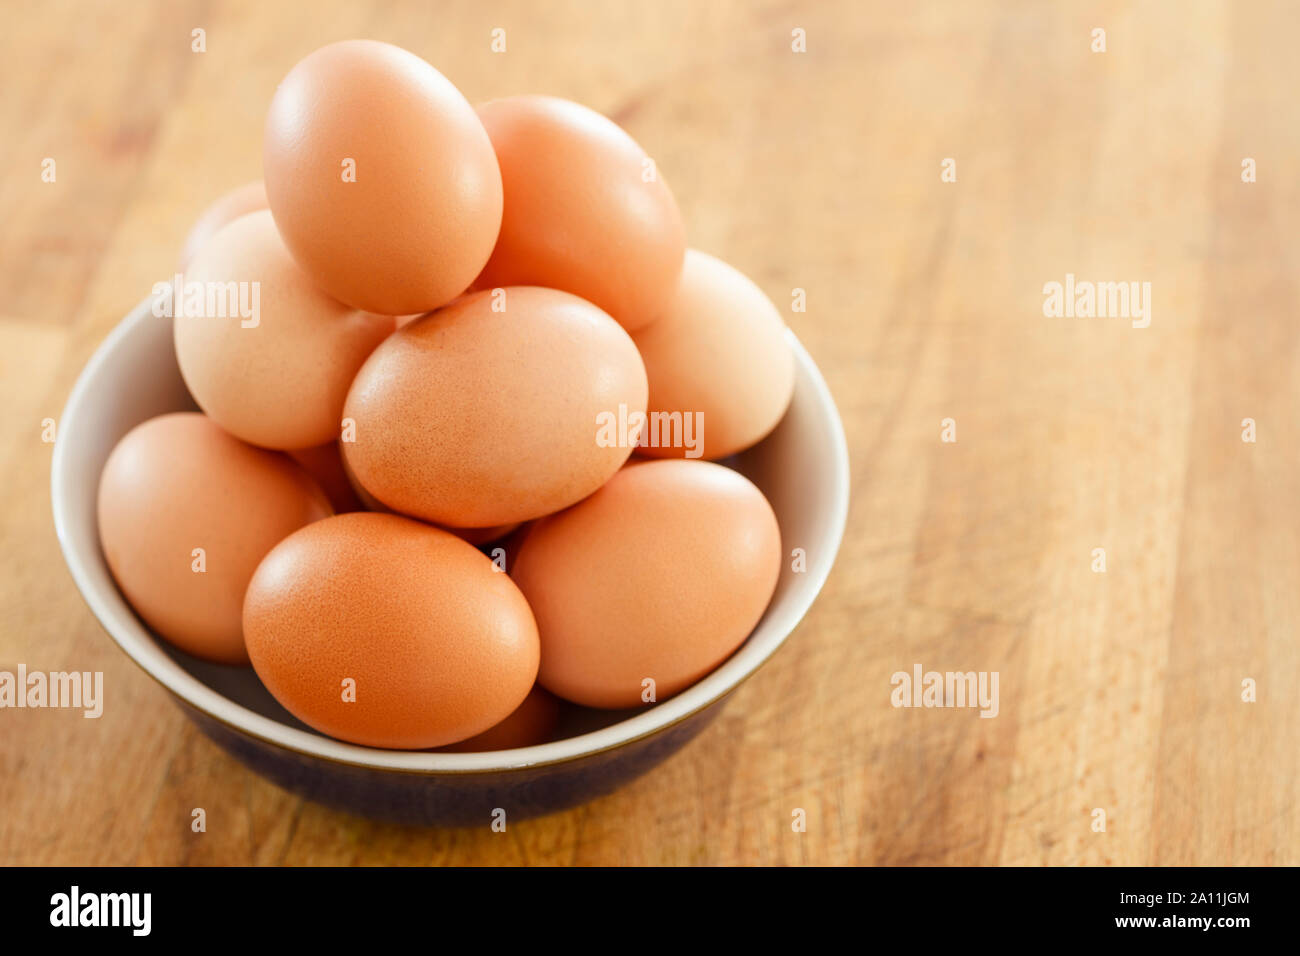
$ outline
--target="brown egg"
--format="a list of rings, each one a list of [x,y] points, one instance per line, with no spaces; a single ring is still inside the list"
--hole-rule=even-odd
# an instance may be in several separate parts
[[[763,615],[779,578],[782,550],[776,517],[762,493],[745,477],[721,465],[701,461],[663,460],[630,464],[586,500],[565,511],[540,520],[528,529],[510,571],[534,611],[542,644],[539,683],[560,697],[589,707],[620,709],[644,705],[651,690],[656,700],[664,700],[707,675],[741,645]]]
[[[355,374],[371,351],[395,328],[394,318],[356,311],[324,295],[294,263],[280,239],[269,211],[256,211],[225,226],[206,243],[185,273],[186,295],[178,298],[174,323],[177,358],[184,378],[198,405],[222,427],[243,440],[271,449],[297,449],[314,447],[339,438],[344,397]],[[222,298],[208,295],[225,289]]]
[[[748,448],[766,436],[783,417],[794,390],[794,361],[780,314],[761,289],[741,273],[720,260],[693,249],[688,251],[676,292],[662,318],[633,336],[645,364],[649,386],[647,443],[637,450],[651,456],[723,458]]]
[[[265,557],[248,587],[243,616],[247,648],[256,672],[273,696],[294,715],[322,733],[357,744],[398,749],[428,749],[479,735],[508,717],[523,702],[535,680],[539,652],[536,626],[526,601],[506,574],[495,571],[490,560],[459,538],[415,521],[391,515],[357,512],[318,522],[286,538]]]
[[[264,176],[271,210],[293,256],[326,292],[355,308],[383,314],[401,315],[437,309],[467,288],[489,258],[502,220],[502,184],[492,145],[472,107],[444,76],[416,55],[393,45],[370,40],[349,40],[322,47],[299,62],[278,86],[265,123]]]
[[[506,204],[497,245],[475,288],[535,285],[565,290],[595,303],[631,332],[653,322],[667,305],[682,264],[685,242],[684,226],[672,193],[642,148],[616,124],[582,105],[554,97],[527,95],[488,101],[477,108],[499,160]]]
[[[355,423],[355,440],[342,445],[348,469],[370,495],[393,510],[447,527],[476,528],[520,522],[556,511],[586,497],[617,471],[634,447],[636,432],[602,427],[602,421],[644,413],[646,386],[643,366],[631,338],[605,313],[575,296],[548,288],[514,287],[468,296],[393,333],[365,362],[353,383],[342,415]]]
[[[558,699],[539,686],[535,686],[517,709],[501,722],[483,733],[463,741],[439,749],[446,752],[484,752],[514,749],[538,745],[551,740],[559,720],[560,706]]]
[[[101,476],[98,492],[98,519],[100,539],[108,565],[123,594],[145,623],[163,638],[191,654],[214,662],[245,665],[249,662],[240,625],[245,589],[262,557],[291,532],[332,513],[325,494],[299,466],[282,454],[255,448],[236,440],[199,413],[174,413],[148,420],[126,434],[110,454]]]
[[[221,227],[247,213],[268,208],[264,184],[259,180],[236,188],[224,194],[205,209],[193,226],[184,243],[177,266],[183,271],[197,252]]]
[[[367,510],[347,476],[337,442],[330,442],[319,446],[288,451],[288,455],[307,471],[328,496],[335,512],[339,514],[355,511]]]

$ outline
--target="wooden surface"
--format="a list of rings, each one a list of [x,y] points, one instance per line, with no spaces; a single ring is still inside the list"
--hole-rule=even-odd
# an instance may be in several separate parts
[[[1292,99],[1300,81],[1300,14],[1288,3],[1002,3],[250,3],[11,3],[0,36],[0,477],[0,668],[104,670],[107,704],[98,722],[67,711],[0,711],[0,863],[658,863],[1125,864],[1300,863],[1300,631],[1300,327],[1298,323],[1300,132]],[[259,175],[261,121],[277,79],[311,48],[350,35],[394,40],[429,58],[473,100],[531,90],[570,96],[616,117],[656,156],[683,209],[692,243],[743,268],[788,312],[794,287],[807,290],[807,311],[787,318],[824,370],[842,413],[852,454],[853,504],[843,549],[823,595],[786,647],[738,693],[716,725],[650,776],[576,811],[491,831],[435,832],[376,825],[304,803],[253,775],[207,741],[98,628],[67,575],[52,532],[42,418],[58,416],[79,368],[117,320],[169,271],[192,217],[219,191]],[[891,674],[915,666],[1000,673],[1000,713],[891,707]],[[1043,285],[1065,278],[1151,282],[1151,322],[1043,316]],[[507,28],[507,53],[490,52],[491,28]],[[190,832],[194,806],[207,808],[208,832]],[[1242,183],[1242,158],[1257,160],[1258,182]],[[206,29],[207,53],[190,52],[193,28]],[[42,158],[56,158],[57,182],[41,182]],[[957,182],[941,182],[941,161],[956,159]],[[1093,28],[1106,29],[1106,53],[1091,52]],[[807,53],[791,52],[793,29],[806,30]],[[941,442],[942,419],[955,420],[957,442]],[[1242,419],[1256,420],[1257,442],[1242,442]],[[1106,573],[1093,572],[1093,548],[1106,549]],[[1257,702],[1242,702],[1244,679],[1257,681]],[[806,833],[791,830],[796,807],[807,811]]]

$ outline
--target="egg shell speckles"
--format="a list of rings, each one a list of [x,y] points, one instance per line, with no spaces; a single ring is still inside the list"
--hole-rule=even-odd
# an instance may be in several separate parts
[[[703,461],[660,460],[631,463],[591,496],[568,510],[533,523],[524,537],[509,570],[533,608],[543,646],[538,682],[558,696],[585,706],[614,709],[644,706],[645,680],[653,680],[656,700],[663,700],[706,676],[744,641],[760,619],[775,589],[781,566],[780,532],[770,503],[747,478],[723,466]]]
[[[634,448],[635,434],[600,442],[600,417],[644,411],[647,392],[644,366],[632,340],[608,315],[589,303],[563,292],[528,286],[471,294],[400,329],[382,343],[362,366],[347,397],[343,416],[355,422],[355,440],[343,442],[344,458],[352,476],[374,499],[395,511],[448,527],[479,528],[522,522],[564,508],[591,493],[619,469]]]
[[[540,654],[536,626],[526,600],[506,574],[495,571],[489,559],[453,534],[398,516],[357,511],[319,522],[285,539],[266,556],[249,583],[243,614],[246,643],[254,668],[272,695],[294,715],[319,731],[352,743],[395,749],[425,749],[446,745],[484,732],[509,716],[526,697],[534,683]],[[356,699],[346,700],[349,680]]]
[[[129,431],[112,451],[102,473],[98,493],[98,520],[101,544],[115,580],[134,609],[155,632],[187,652],[218,663],[248,664],[240,621],[245,589],[261,559],[282,539],[298,528],[332,514],[326,495],[300,467],[284,455],[243,444],[199,413],[174,413],[151,419]]]

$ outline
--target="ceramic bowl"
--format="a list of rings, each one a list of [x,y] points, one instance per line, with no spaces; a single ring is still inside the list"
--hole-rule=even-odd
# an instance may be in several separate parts
[[[727,697],[783,644],[814,601],[831,568],[845,527],[849,493],[848,455],[841,422],[822,375],[794,335],[788,333],[798,366],[793,401],[782,423],[763,443],[727,462],[751,478],[766,494],[777,514],[787,558],[770,607],[745,643],[715,671],[689,689],[644,711],[598,712],[575,708],[562,719],[560,740],[524,749],[477,753],[400,752],[353,745],[322,736],[295,719],[270,696],[251,670],[210,664],[186,655],[155,637],[135,615],[114,584],[98,542],[96,514],[97,483],[106,458],[119,439],[135,425],[159,414],[196,408],[177,369],[170,319],[155,317],[146,299],[114,329],[80,374],[60,420],[52,466],[53,517],[59,541],[75,584],[107,633],[135,663],[164,687],[203,732],[243,763],[287,789],[318,802],[371,818],[428,825],[487,825],[504,810],[510,821],[587,802],[648,771],[704,729],[718,714]],[[807,565],[797,572],[789,554],[802,547]]]

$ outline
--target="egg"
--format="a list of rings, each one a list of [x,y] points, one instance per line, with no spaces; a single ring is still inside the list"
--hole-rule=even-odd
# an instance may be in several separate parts
[[[686,235],[678,207],[659,170],[641,147],[615,123],[587,107],[556,97],[527,95],[488,101],[477,108],[500,165],[505,201],[500,233],[493,255],[475,285],[478,289],[533,284],[569,291],[597,305],[632,332],[654,321],[667,305],[683,262]]]
[[[723,261],[693,249],[688,251],[676,290],[662,318],[633,336],[645,364],[649,386],[647,442],[637,451],[650,456],[723,458],[748,448],[764,438],[783,417],[793,394],[795,365],[792,351],[785,337],[785,325],[774,304],[753,281]],[[686,416],[694,416],[692,429],[685,428]],[[677,430],[677,413],[684,426]]]
[[[705,461],[667,459],[632,463],[580,504],[532,524],[509,570],[534,612],[541,640],[540,684],[560,697],[590,707],[620,709],[666,699],[706,676],[739,647],[760,620],[777,584],[782,562],[780,533],[774,512],[761,491],[742,475],[723,466]]]
[[[236,188],[224,194],[205,209],[192,227],[184,243],[177,266],[183,271],[197,252],[221,227],[247,213],[268,208],[264,183],[259,180]]]
[[[636,431],[617,425],[644,413],[647,389],[643,364],[630,336],[604,312],[584,300],[560,291],[531,287],[513,287],[469,295],[396,331],[376,349],[357,373],[342,414],[356,426],[353,440],[342,442],[345,461],[354,478],[379,503],[404,514],[449,527],[478,528],[522,522],[569,506],[596,490],[625,462],[635,445]]]
[[[449,752],[483,752],[513,749],[533,746],[548,742],[552,737],[559,720],[560,706],[558,699],[539,686],[535,686],[521,704],[503,721],[483,733],[440,749]]]
[[[316,730],[352,743],[394,749],[427,749],[453,743],[487,731],[519,708],[535,682],[539,656],[537,629],[527,602],[508,576],[495,570],[490,559],[454,535],[399,516],[359,512],[319,521],[284,539],[260,563],[248,587],[243,612],[245,638],[254,669],[271,694],[291,713]]]
[[[207,660],[227,664],[248,664],[240,620],[245,590],[259,562],[283,537],[332,513],[326,495],[299,466],[282,454],[252,447],[233,438],[200,413],[173,413],[148,420],[129,431],[111,451],[100,477],[97,505],[100,540],[108,566],[126,599],[150,628],[179,649]]]
[[[500,172],[489,138],[470,104],[439,71],[411,52],[376,40],[350,40],[323,46],[295,65],[274,93],[265,125],[263,159],[268,204],[293,256],[324,291],[356,309],[395,316],[427,311],[445,304],[468,287],[491,255],[501,221],[503,196]]]
[[[185,295],[176,297],[174,335],[177,358],[184,379],[199,406],[219,425],[246,442],[273,449],[306,449],[340,438],[343,402],[353,377],[371,351],[396,327],[394,318],[355,310],[323,294],[290,257],[267,210],[242,216],[219,230],[203,247],[185,272]],[[189,303],[191,289],[199,294]]]
[[[327,495],[336,514],[366,509],[345,471],[337,441],[318,446],[286,452],[291,458],[307,471]]]

